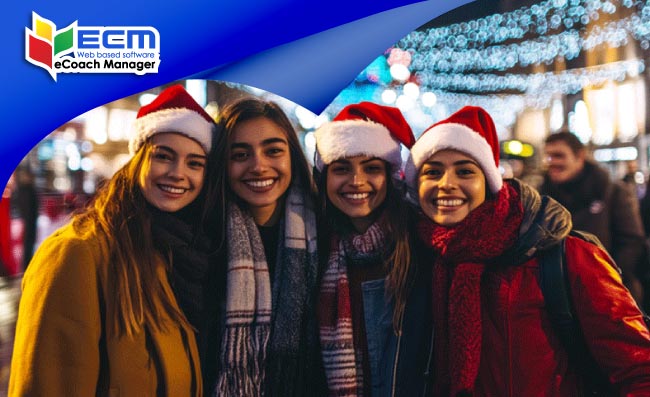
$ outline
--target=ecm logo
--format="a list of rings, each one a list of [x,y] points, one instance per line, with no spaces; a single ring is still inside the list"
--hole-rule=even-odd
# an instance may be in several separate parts
[[[125,27],[120,29],[111,28],[89,29],[91,28],[78,29],[77,42],[78,49],[141,49],[155,49],[159,40],[159,35],[156,29],[149,27]]]
[[[55,24],[33,12],[32,17],[32,29],[25,28],[25,57],[27,61],[48,71],[56,82],[58,73],[134,73],[138,75],[149,73],[157,73],[160,62],[160,34],[155,28],[147,26],[78,26],[76,21],[64,28],[57,30]]]

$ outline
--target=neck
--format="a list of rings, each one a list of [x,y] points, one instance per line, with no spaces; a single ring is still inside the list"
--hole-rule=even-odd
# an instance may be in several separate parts
[[[250,211],[256,224],[259,226],[274,226],[278,221],[282,212],[283,205],[277,202],[270,205],[262,207],[250,207]]]
[[[377,217],[374,213],[364,217],[353,218],[349,218],[351,223],[357,233],[361,234],[365,233],[368,228],[374,223]]]

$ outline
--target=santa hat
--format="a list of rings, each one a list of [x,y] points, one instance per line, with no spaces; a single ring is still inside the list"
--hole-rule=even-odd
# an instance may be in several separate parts
[[[158,133],[167,132],[173,132],[181,134],[198,142],[207,153],[211,151],[212,141],[212,129],[214,122],[207,112],[199,105],[181,85],[173,85],[164,90],[151,103],[140,108],[133,126],[133,134],[129,143],[129,150],[131,154],[136,153],[148,138]]]
[[[362,155],[381,158],[394,166],[397,171],[401,169],[402,164],[400,143],[410,148],[415,141],[412,131],[399,109],[380,105],[369,102],[363,102],[356,104],[348,105],[330,122],[323,125],[315,131],[316,146],[315,165],[321,172],[325,165],[342,158]]]
[[[489,114],[481,107],[467,106],[461,109],[446,119],[439,122],[426,129],[411,149],[405,170],[407,184],[413,188],[417,185],[418,172],[425,161],[439,151],[446,149],[453,149],[467,154],[477,162],[485,175],[489,189],[493,193],[498,192],[502,185],[502,178],[498,168],[499,160],[499,144],[494,123]]]

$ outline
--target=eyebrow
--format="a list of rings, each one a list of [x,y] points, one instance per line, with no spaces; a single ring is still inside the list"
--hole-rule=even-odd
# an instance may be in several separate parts
[[[381,158],[377,157],[372,157],[372,158],[365,160],[361,161],[361,164],[365,164],[376,160],[384,161]],[[351,164],[351,162],[347,159],[340,159],[333,161],[332,164],[337,163],[347,164]]]
[[[453,163],[454,166],[465,165],[470,164],[479,167],[479,166],[476,162],[472,160],[465,159],[463,160],[459,160]],[[433,166],[444,166],[443,162],[437,161],[426,161],[425,164]]]
[[[164,145],[155,145],[154,148],[156,150],[163,150],[171,153],[175,155],[179,154],[175,150],[168,146]],[[207,157],[206,155],[195,153],[190,153],[186,156],[188,157],[206,159]]]
[[[270,138],[263,140],[261,143],[262,146],[266,146],[277,143],[288,145],[288,143],[286,139],[280,138]],[[240,142],[235,142],[231,144],[231,149],[240,148],[248,149],[252,148],[252,145],[248,143]]]

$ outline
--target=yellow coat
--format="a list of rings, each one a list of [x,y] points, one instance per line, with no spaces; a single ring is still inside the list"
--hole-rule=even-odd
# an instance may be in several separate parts
[[[133,337],[107,338],[105,330],[105,309],[108,298],[113,292],[107,282],[107,246],[103,240],[91,232],[80,235],[69,225],[56,232],[41,245],[24,276],[10,376],[9,396],[91,397],[96,396],[162,396],[178,397],[202,395],[202,384],[198,354],[194,333],[189,327],[169,321],[166,331],[144,330]],[[162,261],[158,270],[166,292],[176,304]]]

